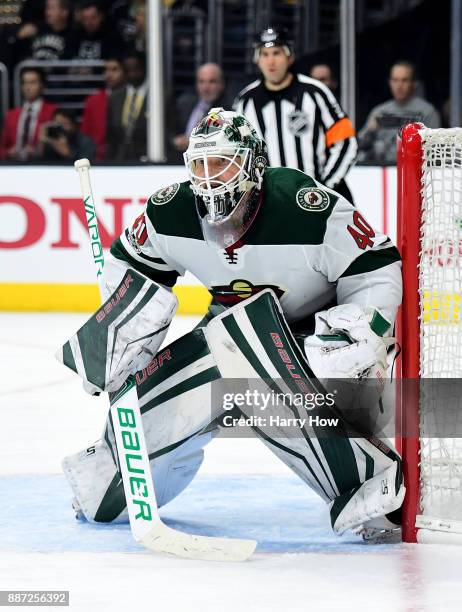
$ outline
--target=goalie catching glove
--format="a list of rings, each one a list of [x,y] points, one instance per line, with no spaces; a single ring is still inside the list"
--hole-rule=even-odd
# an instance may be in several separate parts
[[[103,391],[112,392],[118,390],[129,376],[146,367],[156,354],[164,339],[177,307],[177,298],[171,293],[129,267],[115,290],[101,307],[57,353],[57,359],[77,373],[83,379],[85,390],[92,394]]]
[[[376,309],[369,307],[363,309],[355,304],[340,305],[315,314],[315,335],[309,336],[305,339],[304,344],[305,353],[310,367],[317,378],[321,379],[332,378],[376,378],[383,382],[386,376],[387,362],[387,348],[394,343],[394,338],[382,337],[391,327],[390,322]]]

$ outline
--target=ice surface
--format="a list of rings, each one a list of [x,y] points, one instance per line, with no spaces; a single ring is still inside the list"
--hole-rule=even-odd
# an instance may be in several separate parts
[[[256,538],[259,543],[256,554],[247,563],[231,564],[189,561],[165,557],[142,550],[132,540],[128,526],[96,526],[75,521],[69,502],[70,492],[60,471],[61,456],[81,449],[99,437],[107,410],[105,399],[86,396],[76,378],[54,359],[53,353],[83,322],[83,315],[1,313],[0,324],[0,589],[70,589],[71,610],[240,611],[295,611],[380,610],[409,612],[462,610],[462,549],[456,546],[416,545],[367,546],[350,533],[340,538],[331,534],[325,505],[261,444],[254,440],[217,439],[207,447],[206,459],[197,478],[179,497],[160,511],[167,524],[192,533]],[[183,317],[171,331],[170,340],[188,330],[197,319]]]
[[[161,510],[162,517],[169,526],[185,531],[205,535],[221,535],[231,537],[249,537],[258,541],[258,552],[320,551],[367,552],[366,548],[354,534],[340,538],[330,532],[325,504],[318,498],[296,476],[264,475],[204,475],[197,477],[188,489]],[[139,552],[140,548],[131,537],[128,525],[97,525],[75,520],[69,501],[70,493],[64,477],[60,475],[15,475],[0,478],[0,498],[8,502],[0,508],[0,535],[1,549],[17,552]],[[22,531],[25,521],[31,521],[27,534]]]

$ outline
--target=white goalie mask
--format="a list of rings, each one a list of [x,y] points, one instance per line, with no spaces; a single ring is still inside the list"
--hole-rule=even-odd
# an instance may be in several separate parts
[[[239,114],[219,108],[213,108],[192,131],[188,148],[184,155],[184,159],[191,183],[191,187],[196,197],[196,204],[203,232],[207,243],[218,248],[226,248],[237,242],[244,234],[256,216],[259,201],[258,194],[261,188],[265,169],[268,164],[266,145],[249,122]]]

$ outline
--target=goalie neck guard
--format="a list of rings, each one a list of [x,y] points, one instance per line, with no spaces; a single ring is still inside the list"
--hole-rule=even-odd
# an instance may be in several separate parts
[[[192,131],[188,148],[184,155],[192,190],[196,197],[196,205],[205,240],[211,245],[221,249],[226,248],[237,242],[245,233],[255,217],[260,199],[258,195],[262,185],[264,171],[268,163],[266,145],[249,122],[243,116],[231,111],[226,111],[222,108],[213,108]]]

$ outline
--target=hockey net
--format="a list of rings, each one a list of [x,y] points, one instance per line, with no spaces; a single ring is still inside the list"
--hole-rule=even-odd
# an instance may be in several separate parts
[[[403,260],[403,301],[398,323],[398,337],[402,347],[401,370],[402,382],[398,446],[402,453],[407,494],[404,506],[403,537],[405,541],[462,542],[462,206],[462,128],[429,130],[421,124],[410,124],[402,130],[398,143],[398,240]]]

